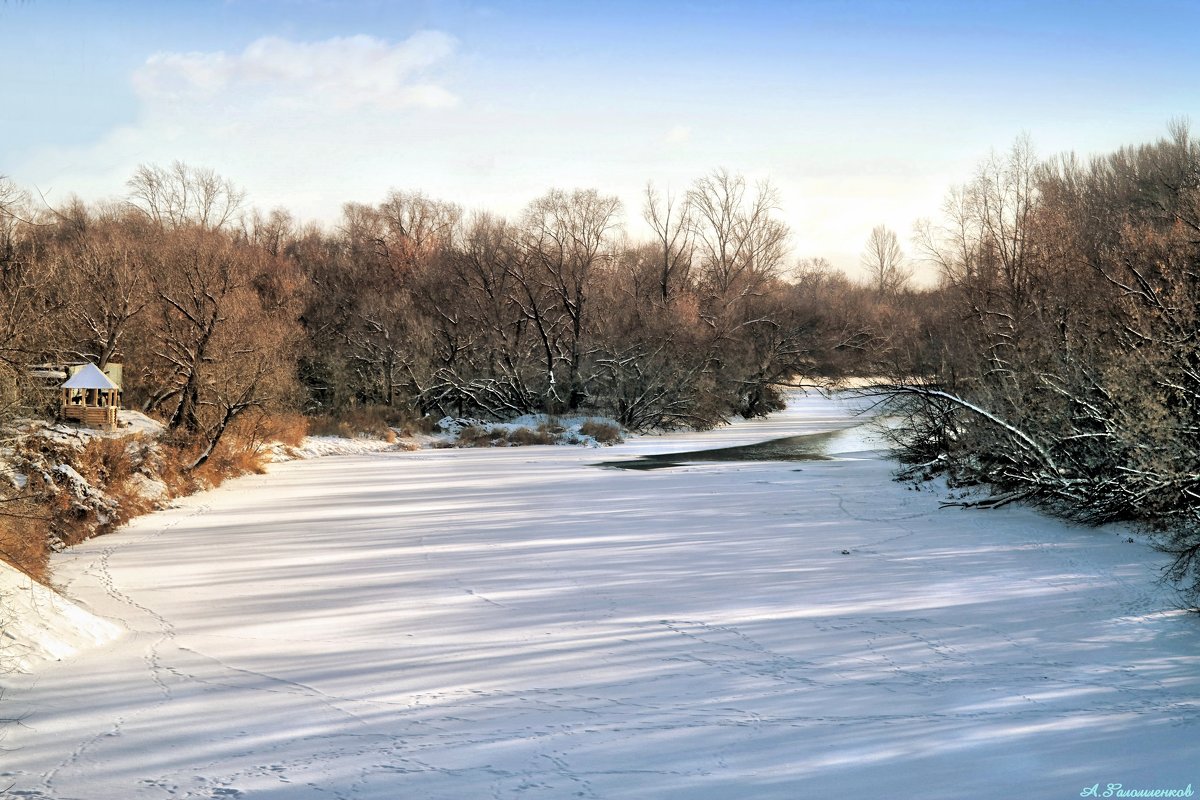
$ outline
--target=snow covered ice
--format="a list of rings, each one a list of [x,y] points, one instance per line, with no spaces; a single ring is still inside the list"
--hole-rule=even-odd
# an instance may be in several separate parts
[[[1161,558],[1122,532],[1071,527],[1018,507],[984,512],[939,509],[936,495],[891,482],[889,464],[856,430],[834,440],[832,461],[695,464],[644,472],[598,468],[595,449],[554,447],[388,452],[290,462],[194,497],[57,557],[56,574],[68,597],[127,630],[119,639],[5,679],[2,716],[25,720],[5,728],[0,779],[15,797],[92,800],[152,798],[446,798],[526,798],[1075,797],[1092,784],[1175,789],[1200,780],[1200,622],[1174,609],[1172,593],[1155,583]],[[604,460],[729,445],[852,425],[844,404],[809,395],[778,416],[714,432],[640,438],[603,451]]]

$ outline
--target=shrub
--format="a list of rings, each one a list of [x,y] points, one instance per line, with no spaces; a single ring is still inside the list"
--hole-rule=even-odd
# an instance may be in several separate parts
[[[111,484],[105,487],[105,494],[115,503],[107,520],[101,527],[98,533],[107,533],[129,520],[153,510],[155,503],[147,498],[137,489],[137,484],[131,480],[132,476],[116,484]]]
[[[279,413],[264,417],[259,426],[263,440],[270,442],[278,442],[291,447],[296,447],[300,446],[305,436],[309,435],[312,419],[296,413]]]
[[[614,444],[622,441],[621,431],[619,427],[612,423],[595,420],[586,420],[580,428],[580,434],[590,436],[602,444]]]
[[[356,406],[335,414],[308,417],[309,431],[312,435],[340,436],[346,438],[354,438],[363,436],[393,441],[396,434],[392,429],[399,429],[402,435],[411,436],[415,431],[432,432],[436,423],[428,418],[418,418],[409,409],[384,406]]]
[[[541,445],[554,444],[557,440],[556,433],[543,424],[536,430],[525,427],[518,427],[508,432],[506,437],[509,444],[514,445]],[[562,430],[560,426],[559,433]]]
[[[90,483],[95,485],[106,486],[123,481],[132,474],[136,466],[130,452],[130,445],[137,446],[127,438],[95,437],[89,440],[72,460],[74,468]]]
[[[473,425],[468,425],[459,430],[458,441],[459,446],[468,447],[483,447],[494,446],[505,438],[503,433],[499,431],[489,431],[481,426]]]
[[[227,435],[206,461],[193,471],[197,478],[210,486],[216,486],[231,478],[250,473],[261,474],[266,471],[266,463],[265,454],[256,444],[236,436],[231,437]]]
[[[174,497],[187,495],[196,491],[199,487],[193,474],[184,470],[184,466],[192,461],[199,452],[199,447],[186,438],[174,436],[160,440],[160,456],[155,459],[152,469],[166,485],[170,496]],[[190,460],[185,460],[190,455]]]
[[[29,516],[0,516],[0,558],[44,584],[48,576],[48,565],[50,552],[48,520],[34,516],[36,509],[23,501],[8,500],[4,502],[3,510],[7,514],[29,514]]]

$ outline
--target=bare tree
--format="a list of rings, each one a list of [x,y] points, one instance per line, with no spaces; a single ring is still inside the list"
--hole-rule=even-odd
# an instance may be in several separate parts
[[[505,220],[486,214],[475,214],[461,227],[456,247],[447,248],[423,276],[420,293],[424,307],[433,319],[433,376],[418,398],[423,409],[439,408],[453,413],[508,417],[540,410],[543,401],[535,386],[546,374],[544,360],[539,357],[539,338],[526,311],[537,321],[548,298],[536,286],[519,283],[525,266],[519,255],[520,236]]]
[[[177,228],[189,225],[195,225],[205,229],[220,229],[230,222],[241,208],[246,196],[245,191],[209,168],[191,166],[177,160],[169,167],[140,164],[128,182],[130,204],[162,228]]]
[[[452,242],[461,211],[457,205],[433,200],[420,193],[392,192],[378,208],[348,203],[344,210],[343,233],[351,275],[348,322],[342,334],[367,396],[392,406],[405,385],[418,392],[422,379],[417,375],[427,361],[429,328],[414,305],[414,294],[423,274]]]
[[[867,273],[871,285],[879,297],[892,295],[903,289],[911,277],[912,271],[906,264],[895,232],[883,225],[872,228],[861,262]]]
[[[969,284],[987,291],[1010,306],[1020,302],[1032,277],[1031,231],[1038,200],[1038,163],[1032,143],[1027,136],[1021,136],[1004,155],[992,153],[978,168],[972,181],[951,191],[944,206],[946,224],[938,227],[924,221],[918,225],[917,244],[924,255],[940,267],[945,281],[956,285]]]
[[[121,356],[123,343],[151,300],[147,247],[152,240],[144,235],[145,223],[115,209],[102,209],[94,213],[82,208],[71,210],[72,232],[53,253],[56,273],[61,277],[56,281],[55,292],[59,295],[61,312],[58,324],[62,329],[64,349],[69,349],[72,357],[96,362],[101,369]]]
[[[795,282],[800,283],[813,279],[820,279],[833,274],[834,268],[831,262],[823,257],[806,257],[798,260],[793,271]]]
[[[0,217],[10,218],[16,216],[16,210],[24,198],[24,193],[6,176],[0,174]]]
[[[755,291],[766,281],[776,276],[784,261],[789,233],[787,226],[772,216],[778,205],[778,194],[768,181],[760,183],[752,197],[748,196],[745,178],[721,169],[697,180],[687,195],[695,226],[695,239],[705,280],[711,292],[720,297]]]
[[[1039,166],[1029,139],[1021,136],[1004,156],[994,153],[980,165],[972,182],[951,192],[945,204],[946,223],[940,227],[927,223],[919,224],[915,241],[926,257],[941,267],[944,284],[959,293],[964,301],[964,326],[979,340],[981,350],[987,353],[987,374],[999,380],[997,387],[1007,391],[1020,392],[1014,361],[1024,346],[1042,346],[1035,336],[1030,338],[1027,320],[1041,311],[1035,289],[1044,279],[1037,271],[1045,259],[1040,259],[1035,230],[1040,202]]]
[[[453,203],[432,199],[419,192],[402,192],[393,190],[379,206],[377,212],[386,227],[387,239],[395,257],[402,258],[420,253],[427,254],[440,246],[449,245],[453,238],[455,228],[462,217],[462,209]]]
[[[682,201],[678,201],[668,192],[664,199],[652,185],[648,183],[646,187],[643,217],[653,230],[655,237],[658,285],[660,299],[663,305],[667,305],[675,294],[689,282],[693,258],[695,229],[690,198],[686,193]]]
[[[547,363],[546,397],[551,410],[572,410],[578,407],[587,394],[583,375],[584,337],[593,272],[605,256],[604,248],[615,225],[621,202],[615,197],[603,196],[594,190],[578,190],[570,193],[560,190],[553,190],[527,207],[522,226],[520,256],[514,263],[525,300],[524,313],[537,329],[542,340]]]
[[[29,219],[29,198],[27,193],[23,191],[5,176],[0,175],[0,268],[7,272],[18,263],[20,246],[28,231]]]
[[[290,372],[286,362],[293,350],[289,339],[294,333],[293,311],[272,301],[265,305],[258,286],[286,267],[261,250],[238,245],[223,233],[191,228],[170,233],[156,250],[152,280],[157,315],[142,338],[139,358],[148,392],[146,409],[168,408],[168,427],[206,436],[213,447],[233,417],[245,410],[279,396]]]
[[[282,208],[275,208],[265,216],[257,209],[253,209],[243,221],[242,235],[248,243],[262,248],[274,257],[281,254],[286,243],[296,235],[296,223],[290,212]]]
[[[0,177],[0,414],[15,410],[25,399],[27,365],[41,357],[54,337],[50,328],[55,301],[52,291],[53,277],[40,258],[48,228],[35,221],[27,194],[6,178]]]

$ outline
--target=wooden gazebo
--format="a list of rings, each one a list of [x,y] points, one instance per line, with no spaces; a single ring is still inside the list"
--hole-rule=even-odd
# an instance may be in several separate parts
[[[120,405],[120,388],[94,364],[87,364],[77,370],[60,388],[62,393],[61,418],[69,420],[74,420],[88,426],[111,430],[117,428],[117,411]]]

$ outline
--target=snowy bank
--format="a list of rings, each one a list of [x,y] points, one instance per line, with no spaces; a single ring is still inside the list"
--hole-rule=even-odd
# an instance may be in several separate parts
[[[273,464],[297,459],[306,459],[337,455],[361,455],[399,449],[409,449],[396,443],[377,438],[330,436],[305,436],[300,445],[295,447],[278,444],[268,448],[269,459]]]
[[[28,672],[43,662],[59,660],[72,656],[86,649],[111,642],[121,635],[122,629],[109,621],[99,618],[7,564],[0,563],[0,669]]]

